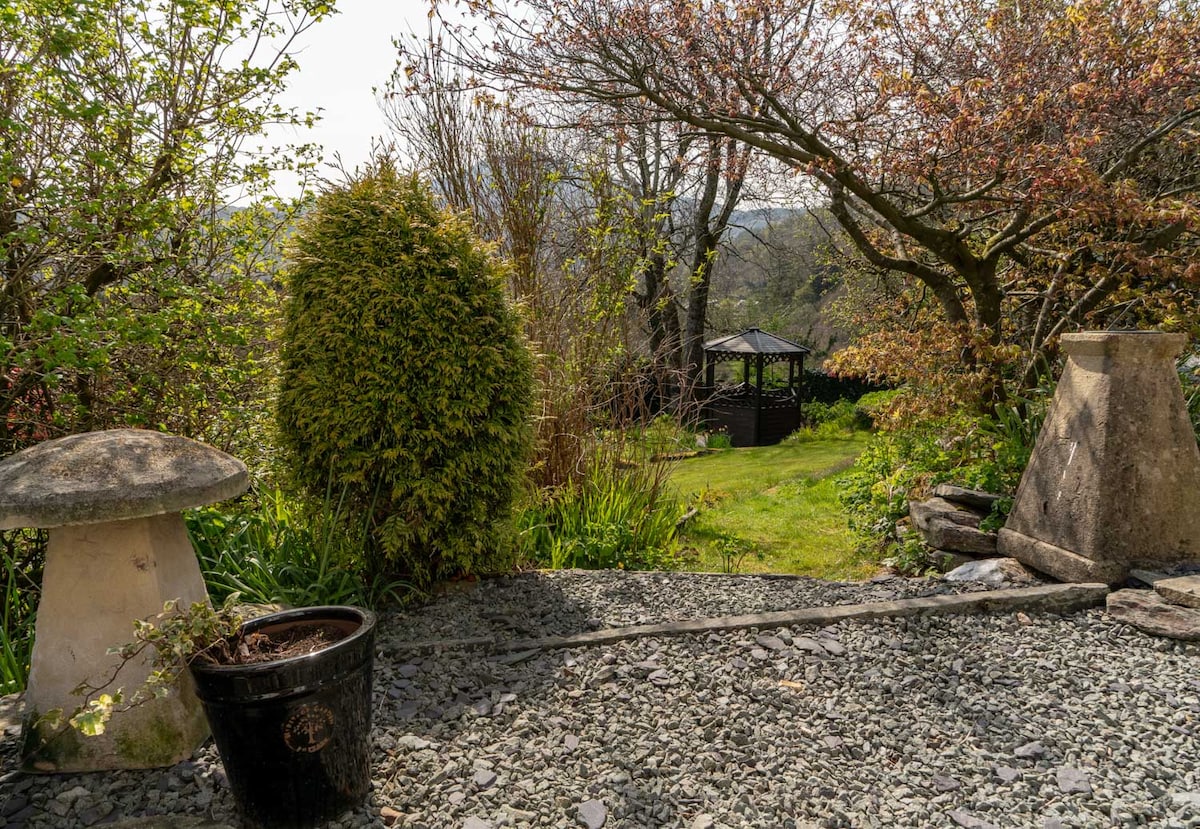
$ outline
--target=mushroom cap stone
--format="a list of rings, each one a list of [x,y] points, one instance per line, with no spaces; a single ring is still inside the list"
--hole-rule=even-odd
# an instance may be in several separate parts
[[[0,529],[41,528],[138,518],[178,511],[237,496],[246,490],[250,482],[245,464],[223,452],[191,439],[138,429],[119,429],[74,435],[37,444],[0,460]]]

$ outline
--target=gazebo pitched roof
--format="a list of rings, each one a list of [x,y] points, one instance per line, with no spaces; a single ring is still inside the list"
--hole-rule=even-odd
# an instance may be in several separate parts
[[[711,340],[704,344],[704,351],[709,352],[731,354],[761,354],[775,356],[800,355],[811,353],[811,349],[799,344],[753,327],[740,333]]]

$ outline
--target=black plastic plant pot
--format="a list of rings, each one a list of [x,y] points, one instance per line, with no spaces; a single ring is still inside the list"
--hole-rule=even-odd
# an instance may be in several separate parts
[[[305,655],[248,665],[192,665],[196,691],[204,708],[234,796],[248,824],[268,829],[306,829],[319,825],[364,801],[370,785],[370,746],[372,675],[376,616],[373,612],[349,606],[323,606],[284,611],[248,621],[242,631],[273,634],[304,626],[327,625],[341,629],[347,636],[324,648]]]

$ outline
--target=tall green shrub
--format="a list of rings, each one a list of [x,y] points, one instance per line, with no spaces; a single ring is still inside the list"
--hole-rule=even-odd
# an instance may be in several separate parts
[[[502,270],[461,219],[437,209],[428,191],[415,177],[399,175],[388,160],[380,160],[346,184],[323,194],[295,237],[290,254],[290,297],[286,308],[279,418],[281,438],[297,480],[316,496],[345,489],[356,521],[366,515],[373,525],[369,553],[378,557],[372,562],[423,584],[457,573],[503,569],[513,556],[500,531],[528,459],[532,394],[531,361],[515,316],[502,293]]]

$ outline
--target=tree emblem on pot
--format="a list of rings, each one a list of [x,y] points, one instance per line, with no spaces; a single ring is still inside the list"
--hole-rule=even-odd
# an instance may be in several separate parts
[[[292,713],[284,724],[283,733],[283,741],[293,752],[314,752],[326,747],[332,738],[335,721],[334,711],[324,705],[314,704],[300,706]]]

